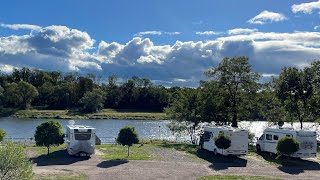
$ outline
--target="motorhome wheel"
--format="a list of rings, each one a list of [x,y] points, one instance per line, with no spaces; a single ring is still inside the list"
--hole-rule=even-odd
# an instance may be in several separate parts
[[[257,153],[261,152],[261,148],[260,145],[257,145],[256,148],[256,152],[259,152]]]

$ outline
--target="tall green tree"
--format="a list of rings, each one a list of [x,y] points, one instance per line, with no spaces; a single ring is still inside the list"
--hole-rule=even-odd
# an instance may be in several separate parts
[[[116,140],[118,143],[124,146],[127,146],[128,148],[127,150],[128,154],[128,158],[130,154],[130,149],[129,149],[133,144],[137,144],[139,141],[139,137],[134,127],[128,126],[124,126],[120,131]]]
[[[64,138],[63,140],[64,135],[63,133],[62,126],[59,122],[55,121],[49,121],[43,123],[36,127],[35,136],[36,145],[39,146],[43,146],[47,147],[48,153],[49,155],[50,151],[50,146],[55,145],[59,145],[64,143]]]
[[[168,117],[173,120],[182,124],[186,123],[186,128],[190,128],[189,131],[192,143],[195,143],[195,136],[196,130],[198,126],[202,121],[200,108],[199,103],[200,103],[199,98],[198,90],[189,88],[184,88],[176,98],[169,106],[169,107],[165,109],[165,111]]]
[[[310,99],[313,94],[313,88],[311,82],[311,73],[309,68],[302,70],[292,67],[284,68],[280,74],[278,79],[275,79],[276,85],[276,92],[278,97],[283,104],[289,116],[287,119],[294,121],[297,118],[300,123],[300,128],[303,129],[303,122],[306,120],[312,120],[311,108],[310,103]]]
[[[36,88],[32,85],[29,83],[22,81],[21,80],[18,84],[14,83],[7,84],[5,91],[5,94],[6,100],[12,104],[21,108],[24,109],[30,108],[31,104],[31,103],[34,99],[34,98],[38,96],[38,92]]]
[[[257,81],[259,78],[259,74],[252,72],[251,67],[249,63],[249,59],[246,57],[235,57],[229,58],[227,57],[222,60],[217,67],[215,67],[205,73],[210,79],[219,83],[220,87],[224,88],[227,93],[227,97],[230,101],[230,112],[232,117],[231,124],[232,127],[238,127],[238,121],[239,107],[240,107],[244,97],[241,97],[241,92],[247,92],[254,93],[258,90],[258,86]]]
[[[98,111],[102,109],[105,101],[105,92],[100,89],[94,89],[91,91],[86,92],[82,98],[80,99],[80,103],[83,104],[83,110],[87,112],[94,112]]]
[[[33,175],[32,168],[32,163],[26,155],[25,150],[22,146],[16,143],[11,142],[7,142],[4,146],[0,146],[0,179],[3,180],[31,180]]]

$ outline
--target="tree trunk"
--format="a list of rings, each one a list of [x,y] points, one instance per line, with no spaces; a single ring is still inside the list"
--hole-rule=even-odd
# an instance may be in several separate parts
[[[131,146],[128,146],[128,151],[127,149],[128,155],[129,158],[129,147]]]
[[[303,128],[303,120],[300,120],[300,125],[302,131]]]
[[[47,146],[47,153],[49,156],[50,150],[50,146]]]
[[[235,110],[233,113],[232,121],[232,125],[230,126],[235,127],[237,128],[238,127],[237,118],[237,113]]]

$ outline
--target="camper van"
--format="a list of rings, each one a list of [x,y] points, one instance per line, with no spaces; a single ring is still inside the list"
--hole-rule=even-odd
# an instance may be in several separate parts
[[[66,135],[65,140],[68,154],[70,155],[81,156],[89,156],[93,154],[94,154],[95,149],[96,133],[96,129],[90,126],[78,125],[68,125],[66,129]]]
[[[263,133],[257,141],[256,148],[259,153],[259,151],[268,152],[274,154],[278,153],[277,152],[276,148],[278,140],[284,137],[291,137],[295,139],[299,142],[299,150],[295,153],[290,156],[293,157],[305,158],[310,157],[316,157],[317,149],[317,145],[316,132],[314,131],[295,130],[292,128],[266,128]]]
[[[216,154],[227,155],[244,155],[248,153],[248,131],[234,128],[224,127],[205,127],[204,130],[204,134],[200,137],[200,141],[199,144],[201,148],[210,151],[214,152],[215,156]],[[214,138],[218,136],[220,132],[222,132],[231,139],[231,146],[227,149],[220,149],[216,147]]]

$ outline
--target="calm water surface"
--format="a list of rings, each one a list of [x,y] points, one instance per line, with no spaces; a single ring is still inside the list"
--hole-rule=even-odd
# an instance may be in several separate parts
[[[97,134],[101,139],[104,143],[109,143],[114,142],[114,140],[117,136],[119,131],[123,126],[128,125],[135,127],[141,139],[163,139],[181,141],[188,141],[190,136],[175,137],[172,133],[168,128],[167,125],[170,121],[160,120],[111,120],[91,119],[89,120],[75,120],[75,124],[94,126],[97,130]],[[21,119],[10,117],[0,118],[0,127],[6,131],[6,138],[33,138],[35,130],[38,125],[49,120],[33,119]],[[255,122],[240,122],[239,125],[240,128],[246,129],[255,134],[256,137],[260,136],[266,127],[273,127],[269,123],[261,121]],[[304,123],[304,128],[307,130],[313,130],[317,131],[318,135],[318,139],[320,139],[320,128],[319,124],[313,123]],[[69,120],[56,120],[62,124],[64,129],[69,124]],[[293,127],[297,129],[300,127],[299,123],[294,123]],[[291,127],[292,125],[288,123],[284,123],[286,127]]]

